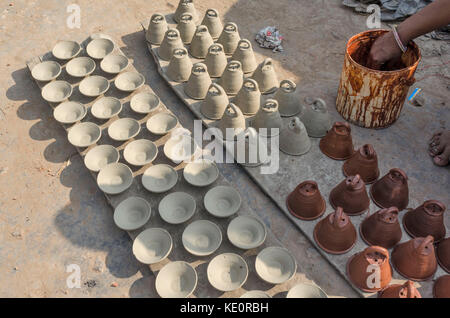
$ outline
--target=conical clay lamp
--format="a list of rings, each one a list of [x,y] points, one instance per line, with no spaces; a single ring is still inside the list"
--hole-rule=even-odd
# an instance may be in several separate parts
[[[216,78],[221,77],[224,71],[227,66],[227,59],[223,49],[223,45],[215,43],[211,45],[208,49],[208,53],[206,57],[204,62],[207,66],[210,77]]]
[[[234,140],[235,136],[244,132],[246,125],[245,118],[240,109],[233,103],[229,103],[226,108],[224,114],[219,122],[218,127],[222,132],[223,138],[229,140]],[[228,134],[226,130],[230,131],[231,128],[233,130],[233,134]]]
[[[359,175],[348,177],[335,187],[330,193],[329,199],[331,204],[335,209],[339,206],[343,208],[345,213],[349,215],[358,215],[363,213],[368,210],[370,204],[370,200],[366,191],[365,184]]]
[[[261,98],[261,94],[259,90],[259,87],[256,81],[250,78],[245,78],[243,84],[233,101],[242,111],[244,115],[253,115],[257,113],[260,108]]]
[[[297,115],[302,109],[299,98],[298,94],[296,92],[296,84],[289,80],[282,80],[279,88],[273,97],[279,102],[279,111],[281,116],[286,117]]]
[[[379,292],[378,297],[381,298],[422,298],[419,292],[412,281],[408,280],[403,284],[396,284],[390,285],[383,290]]]
[[[217,43],[222,44],[226,55],[233,55],[238,45],[240,38],[238,28],[236,24],[232,22],[227,22],[229,23],[226,23],[217,41]]]
[[[245,136],[239,135],[234,143],[234,151],[236,162],[237,162],[244,166],[255,167],[266,163],[271,160],[268,154],[267,143],[267,138],[261,138],[253,127],[248,127],[245,132]]]
[[[209,8],[206,12],[201,24],[207,26],[209,32],[214,40],[218,39],[222,31],[223,27],[222,23],[219,17],[219,13],[218,10]]]
[[[424,237],[428,235],[433,236],[435,242],[439,242],[445,237],[446,231],[444,220],[444,215],[446,208],[444,204],[436,200],[427,200],[419,207],[406,213],[403,218],[403,224],[406,231],[411,237]]]
[[[181,17],[184,13],[188,13],[192,14],[195,23],[198,19],[197,10],[196,10],[194,5],[193,0],[180,0],[177,8],[174,14],[173,18],[178,24],[179,22]]]
[[[282,120],[280,115],[278,111],[278,102],[273,99],[267,99],[253,119],[252,125],[258,132],[261,136],[266,137],[270,137],[279,135],[280,130],[282,126]]]
[[[204,99],[206,96],[209,88],[212,82],[209,76],[206,65],[202,63],[197,63],[193,65],[191,74],[187,82],[184,87],[185,93],[190,97],[194,99]]]
[[[292,155],[302,155],[306,153],[310,150],[311,146],[311,142],[309,137],[303,124],[298,117],[293,117],[289,122],[287,126],[282,128],[280,134],[280,139],[279,144],[280,150],[287,154]]]
[[[253,51],[252,46],[250,41],[246,39],[241,39],[238,43],[237,47],[232,57],[232,60],[236,60],[240,62],[241,62],[243,72],[247,74],[252,72],[256,69],[257,65],[255,56]]]
[[[221,119],[226,108],[229,103],[229,100],[226,93],[222,87],[216,83],[212,83],[209,88],[206,98],[203,101],[200,109],[202,114],[206,117],[210,119],[216,120]]]
[[[409,200],[409,190],[407,182],[408,178],[405,172],[398,168],[393,168],[384,176],[372,185],[370,189],[370,194],[375,204],[382,208],[388,208],[392,206],[396,206],[400,211],[406,208],[408,204]]]
[[[169,78],[174,81],[179,82],[185,82],[189,79],[192,69],[193,65],[190,58],[189,58],[187,50],[183,48],[174,49],[172,57],[167,68],[167,72],[166,73]]]
[[[351,157],[354,152],[353,144],[350,125],[346,122],[335,122],[332,128],[320,141],[319,145],[320,149],[324,154],[333,159],[338,160],[345,160]]]
[[[278,87],[279,87],[279,83],[276,72],[275,72],[272,59],[267,57],[262,63],[258,65],[252,77],[252,78],[258,82],[259,87],[262,94],[269,94],[275,92]]]
[[[433,294],[435,298],[450,298],[450,275],[446,275],[439,277],[435,282],[433,288]]]
[[[345,214],[342,208],[338,207],[335,212],[330,214],[319,222],[317,224],[314,229],[314,238],[319,247],[328,253],[333,254],[343,254],[349,251],[355,244],[357,237],[357,232],[349,217]]]
[[[209,32],[207,27],[203,25],[199,25],[196,30],[191,42],[190,47],[190,52],[192,56],[201,59],[205,58],[208,53],[209,48],[214,42]]]
[[[160,47],[159,47],[157,52],[159,57],[164,60],[169,61],[170,61],[171,58],[174,50],[184,48],[183,42],[182,42],[179,31],[177,29],[171,28],[166,31],[166,32],[163,40]]]
[[[394,247],[401,239],[402,235],[402,232],[400,224],[398,220],[398,216],[399,210],[395,207],[390,207],[392,208],[379,210],[366,218],[360,225],[360,233],[361,237],[369,246],[374,245],[382,246],[387,249]]]
[[[402,276],[415,281],[424,281],[432,278],[437,269],[437,263],[433,243],[434,241],[432,236],[428,236],[426,237],[419,237],[397,245],[392,252],[392,263],[394,267]]]
[[[222,76],[219,81],[219,83],[224,89],[228,95],[233,96],[237,94],[241,88],[243,84],[243,77],[242,66],[240,62],[231,60],[228,64]]]
[[[352,283],[361,290],[370,293],[379,291],[385,288],[390,282],[392,278],[392,269],[389,262],[389,252],[385,248],[378,246],[371,246],[352,256],[347,263],[347,275]]]
[[[181,39],[184,44],[190,44],[192,40],[197,28],[193,19],[193,17],[191,13],[188,12],[183,14],[180,18],[180,22],[178,23],[177,28],[179,30]]]
[[[291,214],[296,217],[303,220],[313,220],[318,218],[322,216],[326,208],[326,204],[324,199],[321,194],[317,184],[315,181],[308,180],[299,184],[295,189],[295,190],[288,195],[286,203],[288,209]]]
[[[163,15],[159,13],[154,13],[150,19],[149,25],[146,34],[146,40],[152,44],[157,45],[161,44],[164,38],[166,32],[168,28],[168,26],[164,16]]]
[[[375,182],[378,178],[380,173],[378,166],[378,158],[376,153],[372,145],[366,144],[360,148],[344,163],[343,167],[343,171],[345,176],[349,176],[359,174],[365,183],[368,184]]]
[[[302,111],[300,119],[304,123],[310,137],[316,138],[320,138],[325,136],[332,126],[332,121],[325,102],[322,99],[318,98],[311,102],[313,103],[304,106]]]
[[[450,273],[450,237],[443,240],[437,245],[436,254],[439,265],[447,272]]]

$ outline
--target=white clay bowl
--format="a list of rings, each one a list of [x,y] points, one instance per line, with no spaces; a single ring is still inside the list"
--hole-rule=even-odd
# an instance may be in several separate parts
[[[165,164],[160,164],[149,167],[143,174],[142,177],[142,183],[144,187],[149,191],[155,193],[161,193],[165,192],[169,190],[175,186],[178,180],[178,175],[176,171],[170,166]]]
[[[95,97],[99,96],[103,94],[108,90],[110,85],[107,79],[101,76],[95,75],[91,76],[89,76],[85,78],[80,82],[79,87],[79,91],[84,95],[90,97]]]
[[[271,296],[266,293],[266,292],[258,290],[251,290],[253,291],[248,291],[241,296],[239,297],[242,298],[271,298]]]
[[[177,261],[166,264],[159,272],[155,282],[156,291],[161,298],[185,298],[191,295],[194,291],[197,285],[198,277],[194,268],[186,262],[182,261]]]
[[[39,81],[50,81],[58,77],[61,73],[61,68],[60,64],[54,61],[46,61],[40,63],[33,67],[33,68],[31,73],[33,78]]]
[[[239,210],[241,203],[241,198],[238,192],[234,188],[227,186],[218,186],[209,190],[204,197],[204,205],[207,211],[214,216],[222,218],[228,217],[234,214]]]
[[[133,181],[133,177],[131,169],[126,165],[122,163],[111,163],[102,168],[99,173],[97,177],[97,183],[100,189],[104,192],[108,194],[116,194],[121,193],[128,189],[131,185]]]
[[[60,80],[59,80],[48,83],[44,86],[41,93],[42,96],[46,101],[54,103],[58,103],[62,102],[67,99],[72,95],[73,89],[71,85],[68,82]]]
[[[135,230],[141,227],[147,223],[150,218],[151,214],[151,207],[149,203],[144,199],[139,197],[129,197],[123,201],[115,208],[114,213],[114,221],[117,226],[121,229],[129,231]]]
[[[265,240],[266,236],[266,228],[262,222],[258,219],[254,217],[250,216],[238,216],[231,221],[228,226],[227,231],[227,235],[230,242],[235,246],[242,249],[250,249],[255,248],[263,244]]]
[[[111,118],[117,115],[121,112],[122,108],[122,105],[119,99],[118,99],[114,97],[107,96],[109,97],[103,97],[98,100],[92,105],[91,110],[92,115],[97,118],[103,120]]]
[[[109,164],[118,162],[120,156],[118,150],[114,147],[110,145],[99,145],[89,150],[84,159],[85,166],[90,170],[94,172],[98,172],[104,167]]]
[[[71,124],[81,120],[85,117],[87,111],[84,105],[80,103],[72,101],[68,101],[60,104],[54,109],[53,114],[54,118],[59,122],[65,124]]]
[[[145,264],[154,264],[159,262],[165,259],[170,253],[172,249],[172,239],[170,235],[165,229],[159,228],[150,228],[141,232],[136,238],[133,243],[133,253],[138,261]]]
[[[194,186],[201,187],[207,186],[215,182],[219,175],[219,171],[215,163],[210,160],[206,159],[201,159],[190,163],[186,165],[183,171],[183,175],[186,181],[190,184]]]
[[[145,84],[145,79],[143,75],[139,73],[130,71],[129,72],[125,72],[117,76],[115,80],[115,84],[116,88],[122,91],[127,92],[131,92],[136,90]]]
[[[294,258],[288,250],[284,248],[280,247],[268,247],[264,249],[257,255],[255,263],[255,268],[258,275],[261,279],[269,283],[274,284],[280,284],[285,282],[292,278],[295,274],[296,270],[296,262]]]
[[[305,283],[300,283],[291,288],[287,294],[286,298],[328,298],[328,295],[319,287],[313,284]]]
[[[130,102],[130,106],[132,110],[136,112],[136,113],[145,114],[149,113],[157,109],[160,103],[160,101],[159,97],[152,93],[147,92],[143,92],[137,94],[133,96]]]
[[[114,50],[114,44],[111,40],[104,38],[99,38],[91,41],[87,46],[86,51],[88,55],[92,58],[97,59],[102,59],[109,54]]]
[[[68,60],[73,58],[79,54],[81,50],[81,47],[77,42],[73,41],[59,41],[54,47],[52,51],[53,56],[61,60]]]
[[[84,77],[89,75],[93,72],[94,72],[96,66],[95,61],[88,57],[77,57],[69,62],[66,66],[66,70],[68,74],[74,77]]]
[[[99,126],[94,123],[90,122],[82,122],[84,123],[79,123],[75,125],[71,128],[68,133],[68,139],[71,144],[77,147],[87,147],[95,143],[100,139],[101,135],[101,130]]]
[[[200,149],[194,140],[194,139],[189,136],[185,135],[177,135],[171,137],[165,144],[163,149],[165,156],[175,163],[177,164],[184,161],[188,160]]]
[[[100,64],[100,68],[105,72],[111,74],[117,74],[124,70],[128,65],[129,63],[128,59],[123,55],[121,54],[109,54],[102,60]]]
[[[166,222],[170,224],[180,224],[185,222],[191,218],[194,214],[196,210],[196,202],[194,198],[190,195],[184,192],[175,192],[165,196],[160,202],[158,207],[159,213],[162,219]]]
[[[124,157],[127,162],[135,166],[142,166],[152,162],[156,158],[158,151],[157,147],[152,141],[145,139],[136,140],[131,142],[125,147],[124,152]]]
[[[147,129],[153,134],[158,135],[164,135],[168,133],[176,127],[178,123],[178,118],[173,115],[169,113],[165,112],[161,112],[156,114],[149,118],[146,124]]]
[[[134,137],[139,133],[140,129],[140,125],[135,119],[129,118],[122,118],[113,122],[108,128],[108,133],[110,137],[114,140],[119,141],[124,141]]]
[[[246,282],[248,275],[248,266],[242,257],[233,253],[224,253],[213,258],[208,265],[207,272],[208,279],[211,285],[218,290],[225,292],[235,290],[241,287]]]
[[[182,235],[182,242],[185,249],[190,253],[197,256],[205,256],[209,255],[213,253],[219,248],[222,241],[222,234],[220,229],[217,225],[212,222],[205,220],[197,220],[188,225],[185,229]]]

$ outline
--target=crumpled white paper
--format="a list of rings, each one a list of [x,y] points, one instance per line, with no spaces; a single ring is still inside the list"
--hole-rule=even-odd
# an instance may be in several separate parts
[[[272,26],[267,26],[259,31],[256,35],[255,39],[258,44],[262,47],[272,49],[273,52],[282,52],[283,48],[281,44],[283,39],[283,36],[282,36],[277,28]]]

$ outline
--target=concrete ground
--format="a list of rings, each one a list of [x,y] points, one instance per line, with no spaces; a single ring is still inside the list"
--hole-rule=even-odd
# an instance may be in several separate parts
[[[88,35],[95,32],[103,32],[112,36],[164,102],[180,119],[183,125],[189,127],[194,117],[159,76],[144,43],[139,22],[146,20],[155,12],[169,13],[175,10],[178,0],[162,1],[139,0],[122,2],[80,0],[76,1],[47,0],[43,1],[11,1],[2,1],[0,9],[0,86],[2,92],[0,99],[0,260],[0,297],[157,297],[154,288],[154,277],[148,267],[136,261],[131,252],[131,241],[126,233],[116,228],[112,219],[112,211],[76,151],[68,142],[64,131],[53,118],[50,109],[42,98],[25,65],[27,60],[50,50],[58,40],[81,34]],[[293,79],[309,88],[311,95],[322,96],[333,93],[328,91],[329,85],[315,81],[319,74],[335,68],[335,56],[343,56],[346,39],[366,28],[366,18],[341,7],[339,0],[329,1],[261,0],[203,1],[197,0],[196,5],[201,13],[210,7],[217,8],[226,21],[234,21],[243,26],[240,30],[242,37],[253,38],[255,30],[267,25],[278,25],[286,39],[286,52],[276,54],[257,48],[258,52],[274,58],[278,69],[284,77]],[[296,256],[302,272],[331,295],[353,297],[357,295],[344,279],[322,258],[311,244],[237,165],[220,165],[221,171],[228,180],[240,188],[244,197],[257,213],[272,223],[267,224]],[[423,39],[418,41],[424,59],[417,80],[425,80],[424,94],[430,102],[448,109],[450,52],[448,43]],[[69,29],[66,23],[68,6],[74,2],[81,7],[81,29]],[[68,289],[66,267],[71,264],[78,264],[81,270],[81,288]],[[305,54],[304,46],[330,51],[330,60],[318,60],[314,54]],[[326,36],[320,35],[325,31],[342,44],[330,47]],[[446,126],[447,113],[437,125]],[[417,167],[419,174],[428,172]],[[443,168],[442,173],[448,173],[448,168]]]

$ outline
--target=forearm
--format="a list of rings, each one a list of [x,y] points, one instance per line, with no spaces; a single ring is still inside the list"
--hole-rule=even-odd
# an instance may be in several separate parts
[[[417,37],[449,24],[450,24],[450,0],[436,0],[418,12],[404,21],[397,27],[399,35],[403,43],[405,44]]]

